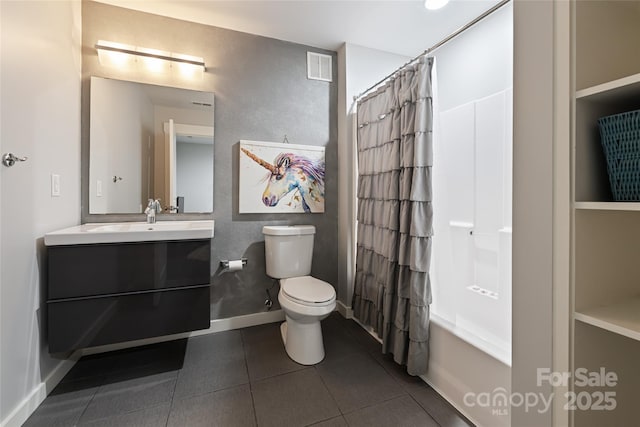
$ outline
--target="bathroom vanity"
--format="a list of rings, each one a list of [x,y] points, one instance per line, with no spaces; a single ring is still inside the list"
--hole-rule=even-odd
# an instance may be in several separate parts
[[[210,272],[211,240],[213,236],[213,221],[172,221],[153,224],[140,223],[86,224],[61,230],[45,235],[48,257],[47,305],[49,352],[56,353],[90,347],[209,328],[210,322]]]

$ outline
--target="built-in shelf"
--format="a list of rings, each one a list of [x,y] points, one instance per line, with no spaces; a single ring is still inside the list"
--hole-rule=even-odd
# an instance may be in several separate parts
[[[611,100],[619,100],[621,97],[626,98],[640,95],[640,73],[580,90],[576,92],[576,99],[584,99],[588,98],[590,101],[603,102],[607,102]]]
[[[575,319],[635,340],[640,341],[640,297],[634,297],[619,303],[606,306],[591,308],[582,310],[574,314]]]
[[[601,369],[615,373],[620,380],[615,387],[616,410],[601,411],[595,405],[570,413],[557,411],[559,417],[568,417],[562,423],[577,427],[623,426],[638,424],[638,391],[640,387],[640,372],[637,367],[640,356],[640,214],[640,201],[628,202],[614,201],[608,173],[606,154],[602,146],[598,119],[640,109],[640,60],[637,45],[640,35],[640,9],[630,6],[630,2],[601,0],[589,1],[571,0],[573,57],[572,82],[577,90],[573,93],[572,174],[573,196],[571,202],[571,273],[570,299],[573,303],[570,345],[570,373],[582,368],[595,372]],[[577,395],[592,393],[594,389],[573,379],[569,390]],[[603,50],[605,44],[616,49]]]
[[[640,202],[575,202],[574,209],[583,210],[598,210],[621,211],[640,211]]]

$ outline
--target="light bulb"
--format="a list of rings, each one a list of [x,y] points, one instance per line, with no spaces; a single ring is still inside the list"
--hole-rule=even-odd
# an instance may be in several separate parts
[[[441,8],[445,6],[449,1],[450,0],[425,0],[425,5],[424,3],[425,8],[429,9],[430,10],[436,10]]]

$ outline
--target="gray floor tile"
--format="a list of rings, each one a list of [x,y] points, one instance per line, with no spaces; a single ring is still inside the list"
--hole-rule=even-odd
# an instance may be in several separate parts
[[[370,355],[363,353],[353,353],[336,360],[326,360],[316,367],[327,387],[338,404],[343,414],[405,394],[404,390],[395,381]]]
[[[177,377],[177,371],[163,373],[131,379],[127,377],[122,378],[118,377],[107,378],[105,385],[101,386],[88,406],[81,418],[81,423],[131,412],[170,401],[174,390]]]
[[[378,353],[372,355],[391,376],[408,392],[411,387],[418,386],[422,386],[426,385],[420,377],[408,375],[406,368],[406,365],[400,365],[393,360],[393,355]]]
[[[421,384],[416,384],[408,388],[409,393],[438,423],[442,427],[470,427],[474,426],[450,404],[428,385],[424,382]]]
[[[189,338],[184,357],[184,368],[212,360],[218,360],[221,358],[229,358],[233,359],[244,358],[244,353],[241,332],[238,330],[233,330]]]
[[[348,427],[348,425],[344,417],[343,416],[339,416],[339,417],[332,418],[315,424],[312,424],[312,427]]]
[[[174,395],[174,399],[178,399],[207,393],[248,383],[249,381],[244,356],[234,358],[236,359],[224,357],[217,359],[204,360],[197,364],[186,366],[179,373]]]
[[[22,426],[30,427],[43,426],[41,427],[66,426],[74,426],[87,406],[97,391],[99,387],[94,378],[91,379],[68,382],[59,384]]]
[[[344,330],[346,333],[345,327],[345,323],[346,319],[343,318],[339,313],[334,311],[329,316],[322,320],[322,325],[330,328],[333,330]]]
[[[325,356],[331,359],[338,358],[350,353],[359,352],[364,352],[367,350],[353,338],[344,328],[343,322],[333,319],[333,317],[329,317],[322,322],[323,339],[325,351]]]
[[[171,405],[170,401],[157,406],[149,407],[141,410],[88,422],[79,424],[82,426],[93,427],[152,427],[165,426],[167,421]]]
[[[116,362],[114,358],[108,353],[82,357],[65,376],[62,380],[61,383],[96,377],[103,377],[112,373]]]
[[[259,427],[305,426],[340,415],[339,409],[315,369],[308,368],[303,370],[266,379],[252,384],[252,391],[257,419]]]
[[[242,332],[246,357],[250,380],[254,381],[306,368],[305,366],[298,364],[290,359],[286,353],[280,334],[280,323],[271,323],[273,324],[263,325],[245,329]]]
[[[164,426],[167,422],[173,426],[253,426],[259,420],[259,425],[340,427],[348,425],[408,425],[435,426],[433,419],[443,427],[472,427],[468,420],[419,378],[406,375],[406,368],[395,363],[390,355],[381,355],[381,345],[357,324],[334,313],[322,322],[326,354],[325,360],[314,367],[302,366],[289,359],[282,344],[278,323],[225,332],[85,357],[81,359],[27,421],[24,426],[72,426],[78,424],[96,426]]]
[[[168,427],[196,427],[205,426],[218,427],[255,426],[255,418],[252,403],[251,393],[247,384],[238,387],[219,391],[186,399],[174,401],[169,416]]]
[[[112,372],[128,372],[132,371],[138,373],[143,372],[147,375],[164,372],[182,369],[187,343],[187,338],[178,340],[170,341],[126,349],[114,352],[112,356],[115,362]]]
[[[438,427],[436,421],[427,414],[409,395],[393,399],[377,405],[361,409],[346,415],[345,417],[350,427],[386,427],[390,426],[397,427]]]
[[[374,354],[381,353],[382,349],[381,343],[372,336],[364,329],[357,323],[353,320],[344,319],[344,328],[347,333],[359,344],[367,351]]]

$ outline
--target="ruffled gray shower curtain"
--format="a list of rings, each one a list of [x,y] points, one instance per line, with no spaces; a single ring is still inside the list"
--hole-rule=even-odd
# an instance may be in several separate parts
[[[358,143],[358,214],[356,270],[353,304],[354,315],[363,323],[373,327],[383,341],[382,353],[392,353],[396,363],[407,364],[407,372],[412,375],[425,374],[428,366],[429,312],[431,297],[429,274],[432,231],[432,161],[433,99],[432,80],[433,58],[422,57],[418,62],[399,71],[383,86],[359,101],[357,109]]]

